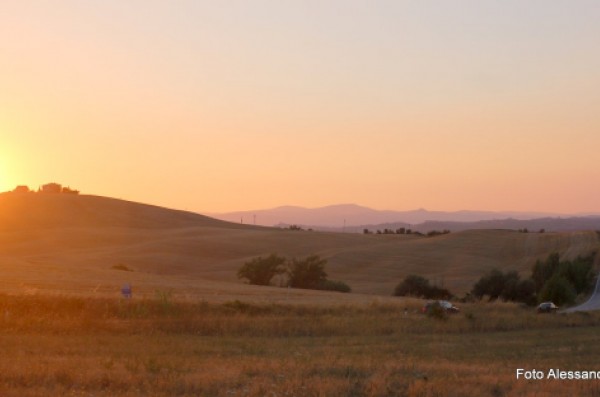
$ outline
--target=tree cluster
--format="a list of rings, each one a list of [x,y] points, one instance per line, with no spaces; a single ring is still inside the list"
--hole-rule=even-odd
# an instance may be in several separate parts
[[[427,237],[432,237],[440,235],[449,234],[451,230],[445,229],[441,231],[436,230],[432,230],[426,233]]]
[[[448,290],[431,284],[428,280],[421,276],[415,275],[408,275],[401,283],[397,285],[394,291],[394,296],[410,296],[428,299],[449,299],[452,295]]]
[[[558,253],[553,253],[544,261],[536,261],[532,273],[532,279],[535,284],[535,290],[539,297],[538,301],[552,301],[559,305],[567,303],[573,303],[578,295],[589,292],[593,286],[594,275],[593,268],[594,254],[585,257],[579,256],[574,261],[560,261]]]
[[[518,229],[518,232],[521,233],[529,233],[529,230],[526,228],[522,228],[524,229]],[[542,228],[537,232],[541,233],[545,233],[545,229],[543,228]]]
[[[325,267],[327,260],[321,258],[317,255],[311,255],[303,259],[293,258],[289,260],[276,254],[272,254],[265,258],[261,257],[254,258],[246,263],[238,270],[238,278],[244,278],[248,280],[249,284],[260,285],[270,285],[273,278],[277,275],[281,275],[285,276],[286,280],[283,285],[295,288],[323,290],[330,290],[342,292],[351,292],[350,286],[341,281],[329,280],[325,271]]]
[[[384,228],[383,230],[377,229],[375,233],[378,234],[410,234],[417,233],[419,232],[414,232],[410,229],[409,229],[403,227],[395,229]],[[363,230],[363,234],[371,234],[374,232],[366,228],[364,229]]]
[[[408,235],[412,234],[420,236],[424,235],[423,233],[402,227],[395,230],[386,228],[382,230],[376,230],[375,234],[398,234],[402,235],[406,234]],[[440,231],[436,230],[432,230],[426,233],[426,236],[431,237],[450,233],[450,230],[446,229]],[[372,234],[373,232],[366,228],[363,230],[363,234]]]
[[[531,277],[521,280],[519,274],[515,271],[503,273],[496,269],[481,278],[474,286],[471,293],[474,297],[481,299],[486,296],[491,300],[499,299],[533,304],[537,302],[550,301],[560,305],[573,303],[578,295],[589,292],[593,285],[594,273],[592,268],[595,254],[585,257],[578,256],[574,261],[560,261],[559,253],[553,253],[544,261],[538,260],[533,267]]]
[[[521,302],[529,304],[535,303],[535,287],[533,281],[530,279],[521,280],[519,274],[515,271],[511,271],[504,273],[497,269],[493,269],[486,275],[481,278],[474,286],[471,292],[472,296],[481,299],[486,296],[491,300],[495,300],[499,298],[505,300]]]

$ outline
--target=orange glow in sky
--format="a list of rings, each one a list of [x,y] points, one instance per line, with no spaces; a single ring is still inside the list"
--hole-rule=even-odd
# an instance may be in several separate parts
[[[595,1],[559,2],[510,0],[501,2],[389,1],[180,1],[10,2],[1,6],[0,25],[0,190],[12,189],[16,184],[38,185],[53,181],[90,193],[203,212],[266,208],[282,205],[317,206],[352,202],[379,209],[482,210],[550,211],[568,213],[600,211],[600,170],[597,153],[600,143],[600,23],[600,8]]]

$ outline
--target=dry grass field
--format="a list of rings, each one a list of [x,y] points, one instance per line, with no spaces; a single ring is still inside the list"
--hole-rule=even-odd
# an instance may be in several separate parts
[[[600,396],[600,387],[596,381],[516,380],[516,368],[595,370],[600,348],[596,342],[600,313],[538,316],[530,309],[508,304],[464,304],[461,313],[441,321],[418,313],[423,301],[390,297],[393,288],[406,274],[415,273],[437,280],[458,294],[467,291],[480,276],[493,267],[529,272],[532,262],[557,250],[568,258],[598,249],[597,232],[527,234],[500,230],[455,233],[431,238],[414,236],[370,235],[289,231],[220,222],[200,215],[92,196],[2,194],[0,204],[0,396],[407,396]],[[244,260],[273,252],[290,257],[315,253],[327,258],[330,277],[348,282],[355,292],[350,294],[245,285],[234,276]],[[120,299],[119,288],[126,281],[133,285],[133,300]]]
[[[600,386],[598,380],[525,380],[516,378],[516,368],[547,370],[596,371],[600,346],[596,343],[600,314],[537,315],[531,310],[508,304],[465,304],[461,313],[440,321],[417,312],[422,302],[400,299],[388,304],[347,305],[298,305],[252,304],[236,301],[219,304],[203,302],[178,302],[163,294],[151,299],[122,300],[98,298],[0,295],[0,396],[34,397],[51,395],[74,396],[407,396],[411,397],[456,396],[600,396]]]
[[[330,278],[346,281],[356,293],[389,296],[396,284],[409,274],[419,274],[438,282],[459,295],[469,290],[477,279],[494,267],[506,270],[517,270],[528,276],[534,261],[556,251],[567,257],[588,253],[599,248],[598,236],[594,231],[570,233],[521,233],[505,230],[469,231],[428,238],[411,235],[367,235],[283,230],[228,223],[191,213],[101,197],[42,194],[0,194],[0,276],[3,280],[0,291],[25,293],[48,292],[114,295],[125,281],[132,283],[137,292],[147,296],[157,289],[171,290],[177,295],[208,299],[212,296],[222,302],[224,294],[233,299],[264,295],[263,290],[243,285],[236,277],[236,271],[244,262],[256,256],[276,253],[289,257],[317,254],[329,260],[327,268]],[[302,292],[272,290],[267,296],[274,299],[281,295],[286,298]],[[118,270],[120,266],[133,271]]]

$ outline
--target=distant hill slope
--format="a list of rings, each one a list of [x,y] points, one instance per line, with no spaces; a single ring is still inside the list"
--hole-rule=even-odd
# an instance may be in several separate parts
[[[518,271],[528,276],[534,261],[556,251],[569,258],[597,250],[599,246],[598,234],[593,232],[549,233],[522,233],[498,230],[472,230],[430,238],[411,235],[365,235],[353,233],[335,233],[295,231],[227,223],[197,214],[102,197],[38,194],[5,194],[0,197],[0,291],[24,292],[41,290],[61,293],[65,291],[117,291],[121,282],[133,282],[137,291],[145,291],[151,295],[157,290],[167,290],[204,299],[213,294],[227,294],[229,290],[252,294],[272,294],[272,290],[246,286],[236,277],[236,272],[244,262],[254,257],[274,252],[287,257],[301,257],[316,253],[329,260],[327,271],[332,279],[347,281],[355,292],[389,296],[397,283],[408,274],[419,274],[443,284],[456,293],[466,292],[478,278],[493,267]],[[116,270],[115,265],[122,265],[133,271]]]
[[[263,210],[231,212],[229,213],[211,214],[216,218],[233,222],[253,223],[255,219],[257,224],[267,226],[274,226],[280,224],[292,224],[319,227],[333,227],[338,228],[345,227],[391,223],[419,224],[428,221],[461,222],[474,222],[484,220],[504,219],[508,218],[521,219],[529,219],[553,216],[559,216],[555,214],[534,212],[502,212],[480,211],[458,211],[454,212],[430,211],[423,209],[408,211],[388,211],[376,210],[352,204],[342,204],[316,208],[309,208],[286,206]]]
[[[117,227],[146,228],[175,228],[197,226],[232,227],[236,229],[240,226],[191,212],[182,211],[99,196],[39,193],[17,193],[9,192],[0,194],[0,229],[17,228],[48,227],[56,228],[63,227],[104,227],[108,226]]]

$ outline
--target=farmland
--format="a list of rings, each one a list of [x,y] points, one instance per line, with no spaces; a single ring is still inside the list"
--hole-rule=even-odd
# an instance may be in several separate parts
[[[440,320],[419,314],[419,300],[401,299],[393,303],[372,302],[360,305],[292,305],[254,304],[238,301],[222,303],[172,301],[168,295],[157,295],[154,299],[126,300],[71,297],[11,296],[0,296],[0,347],[3,353],[0,371],[0,393],[4,396],[33,396],[56,395],[91,396],[112,395],[251,396],[280,395],[309,396],[506,396],[599,395],[598,381],[516,380],[516,368],[547,370],[557,367],[566,370],[595,370],[600,349],[595,342],[600,314],[584,314],[539,316],[527,309],[508,304],[473,304],[464,306],[461,314]]]

